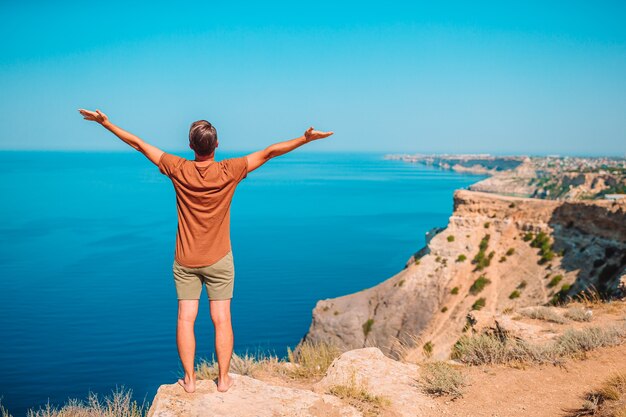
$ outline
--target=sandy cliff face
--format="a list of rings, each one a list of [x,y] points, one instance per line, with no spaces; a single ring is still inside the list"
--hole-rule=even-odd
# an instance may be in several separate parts
[[[525,159],[522,164],[512,170],[497,172],[491,172],[492,176],[469,186],[471,190],[485,192],[522,197],[531,197],[536,192],[537,188],[533,183],[537,175],[530,159]]]
[[[530,159],[526,159],[522,164],[512,170],[502,171],[487,171],[481,172],[478,168],[472,172],[491,174],[491,176],[470,186],[470,190],[505,195],[546,199],[571,200],[596,199],[601,198],[601,195],[607,192],[620,192],[626,185],[626,178],[622,175],[618,175],[605,172],[575,172],[549,173],[538,171]],[[468,169],[457,169],[451,168],[461,172]]]
[[[447,228],[433,237],[426,248],[409,259],[406,268],[377,286],[350,295],[319,301],[313,311],[313,319],[305,340],[334,342],[346,350],[367,346],[378,346],[387,355],[394,356],[402,349],[415,344],[428,344],[434,357],[446,358],[466,323],[468,313],[476,309],[496,314],[508,309],[547,303],[593,286],[606,293],[616,292],[626,265],[626,202],[593,201],[583,202],[567,202],[502,196],[459,189],[454,195],[454,211]],[[542,233],[545,233],[544,248],[540,249]]]

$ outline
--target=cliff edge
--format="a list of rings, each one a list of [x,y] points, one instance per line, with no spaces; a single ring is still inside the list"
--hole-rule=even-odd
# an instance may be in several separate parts
[[[447,358],[453,345],[466,326],[468,312],[481,309],[494,314],[507,310],[559,301],[592,287],[607,295],[618,293],[626,265],[626,201],[563,201],[513,197],[457,189],[454,195],[454,210],[447,227],[432,238],[427,246],[410,258],[404,270],[375,286],[349,295],[319,301],[313,311],[312,323],[303,341],[333,343],[345,350],[377,345],[386,355],[395,357],[410,344],[429,343],[428,354],[441,359]]]

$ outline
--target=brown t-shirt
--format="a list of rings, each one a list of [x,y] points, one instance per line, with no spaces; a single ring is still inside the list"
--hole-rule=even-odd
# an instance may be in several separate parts
[[[247,157],[242,157],[210,162],[207,166],[198,166],[195,162],[164,152],[158,163],[159,170],[171,179],[175,189],[178,218],[175,252],[175,260],[180,264],[187,267],[198,267],[212,265],[231,251],[230,232],[230,206],[235,189],[239,182],[247,176]]]

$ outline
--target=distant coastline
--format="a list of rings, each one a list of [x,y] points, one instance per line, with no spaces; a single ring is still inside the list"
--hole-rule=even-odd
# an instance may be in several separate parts
[[[445,154],[437,155],[415,154],[388,154],[383,157],[390,160],[400,160],[410,163],[419,163],[466,173],[489,175],[491,177],[470,186],[471,190],[512,196],[561,200],[587,200],[624,198],[626,194],[626,158],[616,157],[591,157],[549,156],[495,156],[488,154]]]

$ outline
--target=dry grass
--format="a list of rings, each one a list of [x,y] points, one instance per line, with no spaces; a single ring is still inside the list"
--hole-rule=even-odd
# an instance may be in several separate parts
[[[215,359],[207,360],[209,359],[200,359],[196,365],[195,369],[196,377],[199,379],[209,380],[213,380],[217,378],[219,374],[218,371],[218,365]]]
[[[577,410],[570,410],[569,416],[574,417],[590,416],[605,417],[626,417],[626,370],[615,374],[604,382],[599,389],[588,394],[582,407]]]
[[[297,346],[295,350],[288,349],[288,357],[287,361],[280,359],[275,355],[259,352],[252,354],[247,352],[243,355],[233,354],[231,361],[229,372],[254,377],[259,373],[265,373],[293,378],[311,379],[323,376],[334,359],[338,357],[341,353],[340,349],[333,345],[326,343],[316,343],[304,342]],[[132,390],[125,391],[123,386],[121,390],[114,391],[112,396],[99,399],[97,394],[91,392],[86,403],[72,398],[60,408],[48,404],[38,410],[29,410],[27,417],[143,417],[147,412],[149,405],[143,404],[139,406],[136,401],[131,400]],[[197,363],[195,371],[198,379],[215,380],[218,376],[218,363],[213,359],[202,359]],[[0,403],[0,417],[12,417],[8,410]]]
[[[294,350],[288,349],[287,360],[281,359],[274,355],[261,352],[251,354],[247,352],[242,355],[233,354],[231,361],[229,372],[247,376],[256,377],[260,374],[268,374],[277,376],[301,379],[312,379],[322,377],[326,372],[332,361],[341,354],[341,350],[334,345],[322,342],[318,343],[302,342]],[[196,374],[199,379],[208,379],[213,380],[218,377],[218,365],[214,358],[200,360],[196,366]]]
[[[604,304],[606,301],[602,296],[598,290],[592,285],[585,290],[581,292],[573,297],[572,296],[572,300],[580,303],[589,308],[595,306]]]
[[[145,416],[149,407],[145,402],[141,405],[132,399],[132,390],[126,390],[123,386],[113,391],[111,396],[107,396],[101,399],[94,393],[89,393],[87,402],[76,399],[69,399],[67,403],[59,408],[52,405],[48,402],[45,407],[41,407],[37,410],[31,409],[27,411],[27,417],[141,417]],[[5,408],[0,405],[0,412],[3,417],[9,417],[11,416]]]
[[[581,356],[586,352],[597,348],[622,344],[626,341],[626,327],[622,325],[602,328],[598,327],[589,327],[578,330],[569,329],[553,341],[541,345],[529,343],[520,339],[509,337],[503,334],[485,333],[470,336],[464,335],[457,342],[453,348],[452,357],[470,365],[500,364],[549,363],[560,364],[565,357]]]
[[[396,359],[402,362],[407,362],[409,357],[413,352],[415,348],[421,341],[421,339],[413,333],[403,333],[400,338],[394,336],[389,344],[388,349],[389,353]]]
[[[297,346],[295,350],[288,349],[288,361],[294,365],[289,371],[291,376],[299,378],[313,378],[322,377],[326,372],[331,363],[341,354],[341,350],[335,345],[323,342],[313,343],[315,342],[303,342]]]
[[[0,417],[12,417],[12,416],[6,408],[1,404],[2,399],[0,396]]]
[[[253,356],[247,352],[242,356],[233,353],[230,364],[230,372],[232,372],[241,375],[249,376],[253,376],[255,371],[259,368],[260,364],[266,360],[266,357]]]
[[[580,322],[587,322],[592,320],[593,314],[591,310],[579,305],[575,305],[568,307],[564,315],[569,319]]]
[[[452,358],[471,365],[496,364],[542,363],[556,363],[552,353],[542,346],[531,344],[522,340],[511,338],[504,338],[491,334],[484,333],[470,336],[463,335],[453,347]]]
[[[276,356],[272,355],[265,356],[265,358],[258,362],[258,365],[253,372],[252,376],[256,378],[260,373],[265,374],[283,376],[287,375],[287,363]]]
[[[530,308],[528,309],[520,310],[519,313],[529,318],[534,319],[546,321],[561,324],[565,324],[568,320],[549,307],[541,306]]]
[[[229,372],[247,376],[256,377],[260,373],[264,372],[274,375],[286,375],[285,362],[277,357],[278,356],[259,351],[254,354],[247,353],[240,355],[233,353],[231,360]],[[218,377],[219,371],[218,365],[214,358],[210,359],[201,359],[196,366],[196,374],[199,379],[214,380]]]
[[[446,395],[455,398],[461,397],[466,383],[465,378],[461,372],[451,365],[444,362],[431,362],[421,366],[420,385],[427,394],[438,396]]]
[[[242,375],[253,376],[254,372],[259,368],[261,362],[263,362],[267,358],[252,355],[247,352],[242,356],[233,353],[231,359],[229,372]],[[213,358],[210,360],[204,359],[200,360],[196,366],[196,374],[199,379],[212,380],[216,379],[219,374],[218,362]]]
[[[613,326],[609,327],[590,327],[578,330],[569,329],[555,341],[558,353],[564,356],[574,356],[597,348],[622,344],[626,338],[626,327],[622,326]]]
[[[335,385],[330,387],[327,392],[344,400],[357,409],[366,417],[371,417],[378,416],[385,408],[391,404],[390,400],[383,396],[373,394],[368,391],[366,386],[357,384],[355,374],[353,371],[350,381],[344,385]]]
[[[400,337],[392,337],[392,340],[386,349],[392,357],[401,362],[410,363],[420,363],[422,359],[426,359],[433,356],[434,351],[434,345],[430,342],[424,339],[424,337],[412,332],[403,332]],[[415,355],[419,353],[420,358],[418,359]]]
[[[604,298],[596,289],[592,287],[571,298],[569,305],[577,304],[591,310],[604,312],[612,314],[618,314],[624,312],[626,308],[626,303],[619,301]]]

